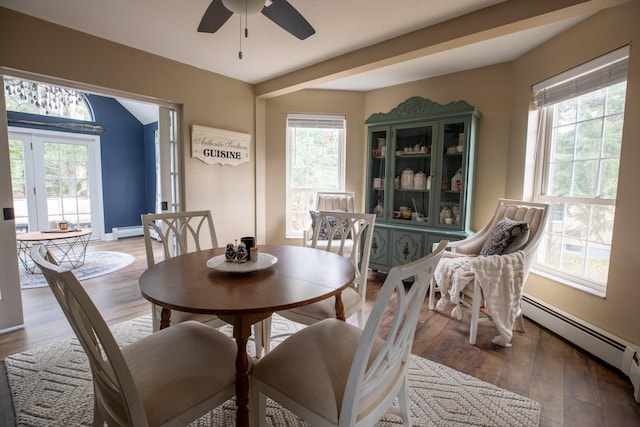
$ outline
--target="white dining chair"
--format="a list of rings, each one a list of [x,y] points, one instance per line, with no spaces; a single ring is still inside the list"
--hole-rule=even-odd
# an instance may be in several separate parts
[[[155,426],[184,426],[211,411],[235,395],[235,371],[236,345],[229,337],[210,327],[194,321],[187,321],[147,336],[124,347],[120,348],[104,319],[91,299],[72,271],[61,268],[53,263],[45,246],[35,244],[31,250],[32,259],[41,270],[89,360],[93,379],[94,399],[94,426],[130,426],[134,427]]]
[[[310,212],[311,221],[308,228],[304,230],[303,242],[303,246],[310,247],[312,244],[315,227],[318,221],[318,215],[320,211],[352,212],[356,212],[355,197],[355,192],[317,192],[314,208]],[[327,244],[327,238],[321,234],[314,247],[319,248]],[[347,247],[351,248],[353,241],[348,239],[346,242]]]
[[[320,211],[317,224],[312,239],[311,248],[333,252],[348,259],[354,267],[356,272],[353,283],[340,294],[344,307],[345,319],[358,313],[358,325],[363,328],[366,320],[364,316],[369,261],[376,214],[367,214],[347,212]],[[310,325],[327,318],[336,318],[335,298],[331,298],[289,310],[279,311],[279,315],[292,321],[306,325]],[[270,317],[254,325],[255,333],[257,356],[260,356],[260,341],[263,340],[263,347],[265,354],[270,350],[271,332],[271,319]],[[321,241],[320,235],[328,237],[326,241]]]
[[[176,256],[203,249],[219,247],[210,211],[187,211],[179,212],[141,215],[144,235],[147,264],[148,268],[163,260]],[[217,328],[227,324],[215,315],[195,314],[172,310],[170,321],[171,325],[190,320],[196,320],[209,326]],[[153,331],[159,331],[162,307],[152,304]],[[154,241],[160,242],[162,246],[162,252],[158,254],[154,251]]]
[[[436,249],[425,257],[411,263],[394,267],[390,271],[379,293],[364,329],[336,319],[325,319],[294,334],[257,362],[251,374],[251,415],[254,426],[265,426],[266,398],[271,398],[312,425],[318,427],[373,426],[390,408],[397,397],[404,426],[411,426],[408,398],[408,377],[409,357],[418,320],[433,272],[448,242],[442,241]],[[407,291],[404,281],[408,279],[415,279]]]

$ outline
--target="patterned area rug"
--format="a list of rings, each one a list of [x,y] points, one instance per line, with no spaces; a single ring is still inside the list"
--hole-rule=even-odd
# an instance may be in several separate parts
[[[126,267],[135,261],[135,256],[124,252],[106,251],[96,251],[94,252],[87,252],[84,265],[72,271],[80,281],[108,274]],[[29,273],[20,264],[20,277],[21,289],[29,289],[47,286],[46,280],[43,275],[36,266],[36,273],[33,274]]]
[[[19,426],[92,426],[93,403],[91,374],[87,359],[79,343],[74,339],[10,356],[5,359],[6,368]],[[412,355],[413,365],[410,369],[410,393],[412,424],[419,427],[436,426],[538,426],[540,413],[539,403],[469,376],[437,363]],[[114,326],[113,330],[120,344],[125,345],[151,333],[151,321],[149,315]],[[235,403],[230,401],[191,424],[190,427],[215,427],[235,425]],[[287,410],[269,399],[267,426],[310,426]],[[273,334],[300,329],[281,317],[274,314],[273,323]],[[402,426],[401,418],[388,414],[375,426],[380,427]],[[226,326],[223,331],[230,334],[231,328]],[[253,345],[249,342],[249,352],[253,353]],[[272,345],[277,345],[277,338]]]

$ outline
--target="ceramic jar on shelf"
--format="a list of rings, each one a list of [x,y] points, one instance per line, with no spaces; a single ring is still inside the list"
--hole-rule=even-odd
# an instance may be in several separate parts
[[[404,206],[400,206],[399,209],[401,214],[401,218],[404,219],[411,219],[412,213],[411,208]]]
[[[459,204],[457,204],[453,206],[451,210],[451,218],[453,219],[453,223],[458,224],[459,224],[460,207]]]
[[[401,174],[400,190],[401,189],[406,190],[410,190],[414,188],[414,171],[408,168],[406,168]]]
[[[426,175],[422,172],[419,172],[415,174],[413,184],[413,189],[418,190],[426,190],[427,188],[427,179]]]
[[[381,200],[379,200],[378,203],[373,210],[373,212],[376,216],[380,217],[384,215],[384,207]]]
[[[451,210],[448,206],[444,206],[441,210],[440,215],[440,223],[443,224],[452,224],[453,222],[451,211]]]
[[[459,168],[455,175],[451,178],[451,190],[454,191],[461,191],[462,187],[462,170],[460,169]]]

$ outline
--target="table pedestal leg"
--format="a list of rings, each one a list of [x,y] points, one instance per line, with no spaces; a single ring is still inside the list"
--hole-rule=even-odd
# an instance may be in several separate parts
[[[236,426],[245,427],[249,427],[249,409],[248,405],[249,401],[249,360],[247,352],[247,343],[251,333],[251,324],[262,319],[266,316],[261,316],[254,318],[250,315],[241,315],[219,315],[220,318],[226,322],[233,325],[233,336],[236,341],[237,347],[237,351],[235,363],[236,375],[236,382],[235,386],[237,410],[236,417]]]
[[[345,321],[344,305],[341,298],[341,293],[335,296],[335,304],[336,318],[340,320]]]
[[[236,364],[236,400],[237,406],[236,425],[239,426],[249,427],[249,412],[248,408],[249,396],[249,365],[246,347],[248,339],[246,338],[236,337],[237,349]]]
[[[160,328],[161,329],[163,329],[169,327],[170,325],[171,310],[167,309],[168,308],[163,307],[161,311]],[[155,310],[155,306],[152,306],[152,309]]]

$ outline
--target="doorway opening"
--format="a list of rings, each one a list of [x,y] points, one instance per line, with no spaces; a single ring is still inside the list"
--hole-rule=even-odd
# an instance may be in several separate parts
[[[112,240],[114,228],[141,227],[140,214],[180,209],[180,155],[178,105],[127,93],[0,68],[0,77],[27,80],[51,86],[58,86],[86,94],[95,117],[74,119],[31,112],[7,111],[4,90],[0,113],[5,115],[9,126],[0,126],[1,160],[0,183],[4,215],[16,220],[1,222],[3,235],[55,229],[62,220],[74,228],[91,228],[93,240]],[[4,280],[0,280],[0,330],[10,329],[26,323],[23,318],[17,257],[7,256],[0,260],[0,268],[7,273]],[[9,238],[0,242],[3,253],[16,253],[17,240]],[[10,165],[15,160],[21,164],[17,167]],[[137,134],[141,140],[135,139],[128,134]],[[4,227],[12,227],[16,228],[9,233]]]

